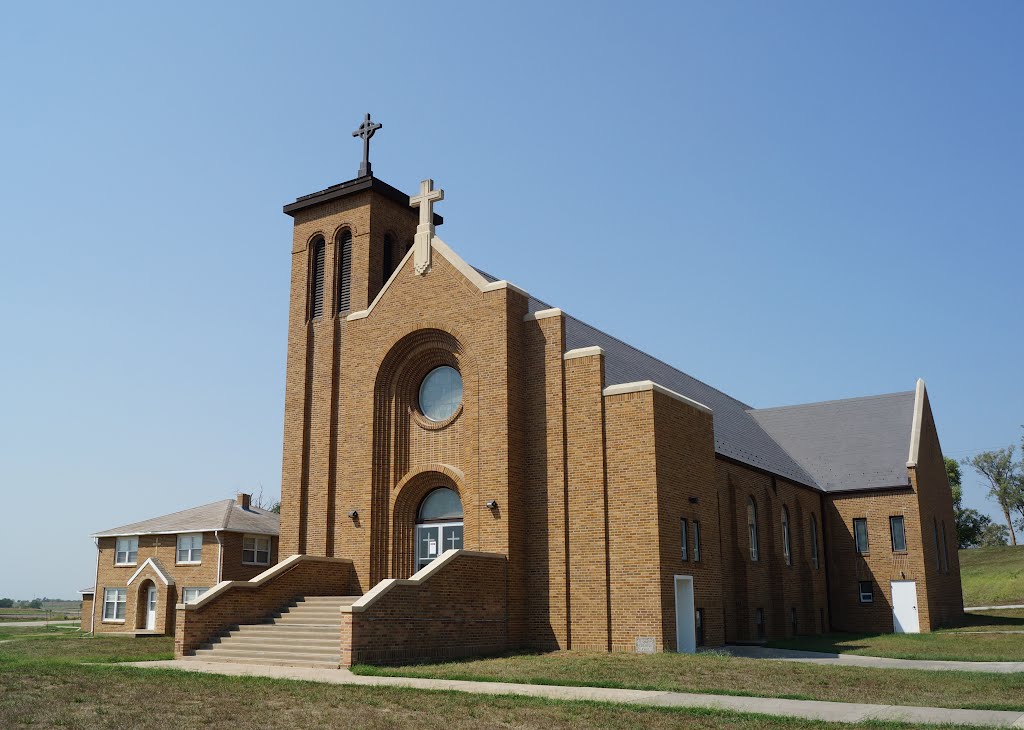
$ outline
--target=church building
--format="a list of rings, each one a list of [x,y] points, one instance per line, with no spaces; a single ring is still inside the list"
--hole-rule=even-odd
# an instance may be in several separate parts
[[[924,382],[905,392],[769,409],[756,409],[505,281],[476,269],[438,237],[440,190],[426,179],[412,197],[374,176],[368,161],[369,138],[377,127],[368,117],[357,133],[365,143],[359,177],[297,199],[283,208],[293,218],[279,562],[251,581],[220,583],[193,603],[177,605],[178,655],[243,656],[242,642],[218,637],[278,615],[278,621],[307,614],[334,648],[323,661],[341,665],[461,656],[519,648],[618,651],[693,651],[698,647],[835,631],[928,631],[961,618],[962,599],[951,493]]]

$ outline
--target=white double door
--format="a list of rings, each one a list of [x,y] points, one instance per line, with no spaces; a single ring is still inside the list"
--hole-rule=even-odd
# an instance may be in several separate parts
[[[456,549],[461,549],[463,545],[463,521],[447,523],[421,524],[416,526],[416,571],[420,570],[434,560],[445,550]]]

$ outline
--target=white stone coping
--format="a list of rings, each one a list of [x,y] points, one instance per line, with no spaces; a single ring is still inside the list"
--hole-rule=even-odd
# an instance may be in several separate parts
[[[483,293],[504,289],[510,289],[528,298],[528,293],[520,288],[504,280],[489,282],[475,269],[468,264],[436,235],[431,238],[431,247],[433,251],[442,256],[456,269]],[[412,247],[405,255],[388,280],[367,309],[351,313],[345,318],[349,321],[367,318],[395,280],[408,259],[413,256],[416,247]]]
[[[598,346],[592,346],[590,347],[579,348],[567,351],[563,355],[563,360],[568,360],[586,357],[604,355],[604,349]]]
[[[561,309],[557,308],[549,308],[524,315],[523,321],[534,321],[547,318],[561,316],[563,313]]]
[[[925,390],[925,381],[920,378],[916,381],[914,410],[909,453],[907,464],[907,468],[913,468],[917,466],[919,458],[921,431],[922,427]]]
[[[630,393],[652,391],[665,395],[708,414],[713,414],[712,408],[649,380],[608,386],[602,391],[605,397]]]
[[[197,610],[218,596],[233,588],[256,589],[276,577],[288,571],[300,562],[325,562],[341,564],[353,564],[351,559],[296,554],[289,557],[264,571],[248,581],[222,581],[207,591],[195,601],[187,604],[181,603],[176,605],[176,609],[192,611]]]
[[[419,586],[449,563],[461,555],[476,557],[506,559],[506,554],[487,552],[451,549],[443,552],[439,557],[407,579],[384,579],[351,605],[339,607],[342,613],[351,613],[364,612],[394,588],[401,585],[408,585]]]
[[[154,571],[167,586],[175,584],[175,580],[164,573],[153,558],[149,557],[144,561],[127,581],[125,585],[130,585],[142,572],[147,565],[151,566]]]

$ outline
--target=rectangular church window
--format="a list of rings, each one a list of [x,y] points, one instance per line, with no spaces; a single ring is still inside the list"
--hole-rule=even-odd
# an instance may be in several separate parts
[[[701,560],[700,552],[701,548],[700,537],[700,525],[699,521],[695,520],[693,522],[693,559],[696,563]]]
[[[683,517],[680,521],[681,553],[681,559],[688,562],[688,520]]]
[[[860,554],[868,554],[869,548],[867,522],[867,518],[855,518],[853,522],[856,552]]]
[[[896,552],[906,552],[907,548],[905,530],[904,516],[890,516],[890,523],[892,551]]]

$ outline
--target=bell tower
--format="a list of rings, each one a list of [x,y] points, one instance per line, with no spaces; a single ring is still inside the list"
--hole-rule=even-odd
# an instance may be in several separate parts
[[[344,424],[338,422],[345,410],[345,394],[338,390],[339,374],[345,368],[345,359],[355,356],[344,348],[348,314],[367,309],[413,244],[421,216],[405,193],[373,176],[369,158],[369,143],[375,132],[383,127],[367,116],[353,135],[363,140],[363,157],[358,177],[301,197],[283,207],[283,212],[294,219],[289,316],[282,475],[281,557],[297,554],[332,556],[337,521],[343,518],[347,506],[336,504],[336,477],[339,440],[345,437]],[[442,223],[440,216],[432,215],[431,226]]]

